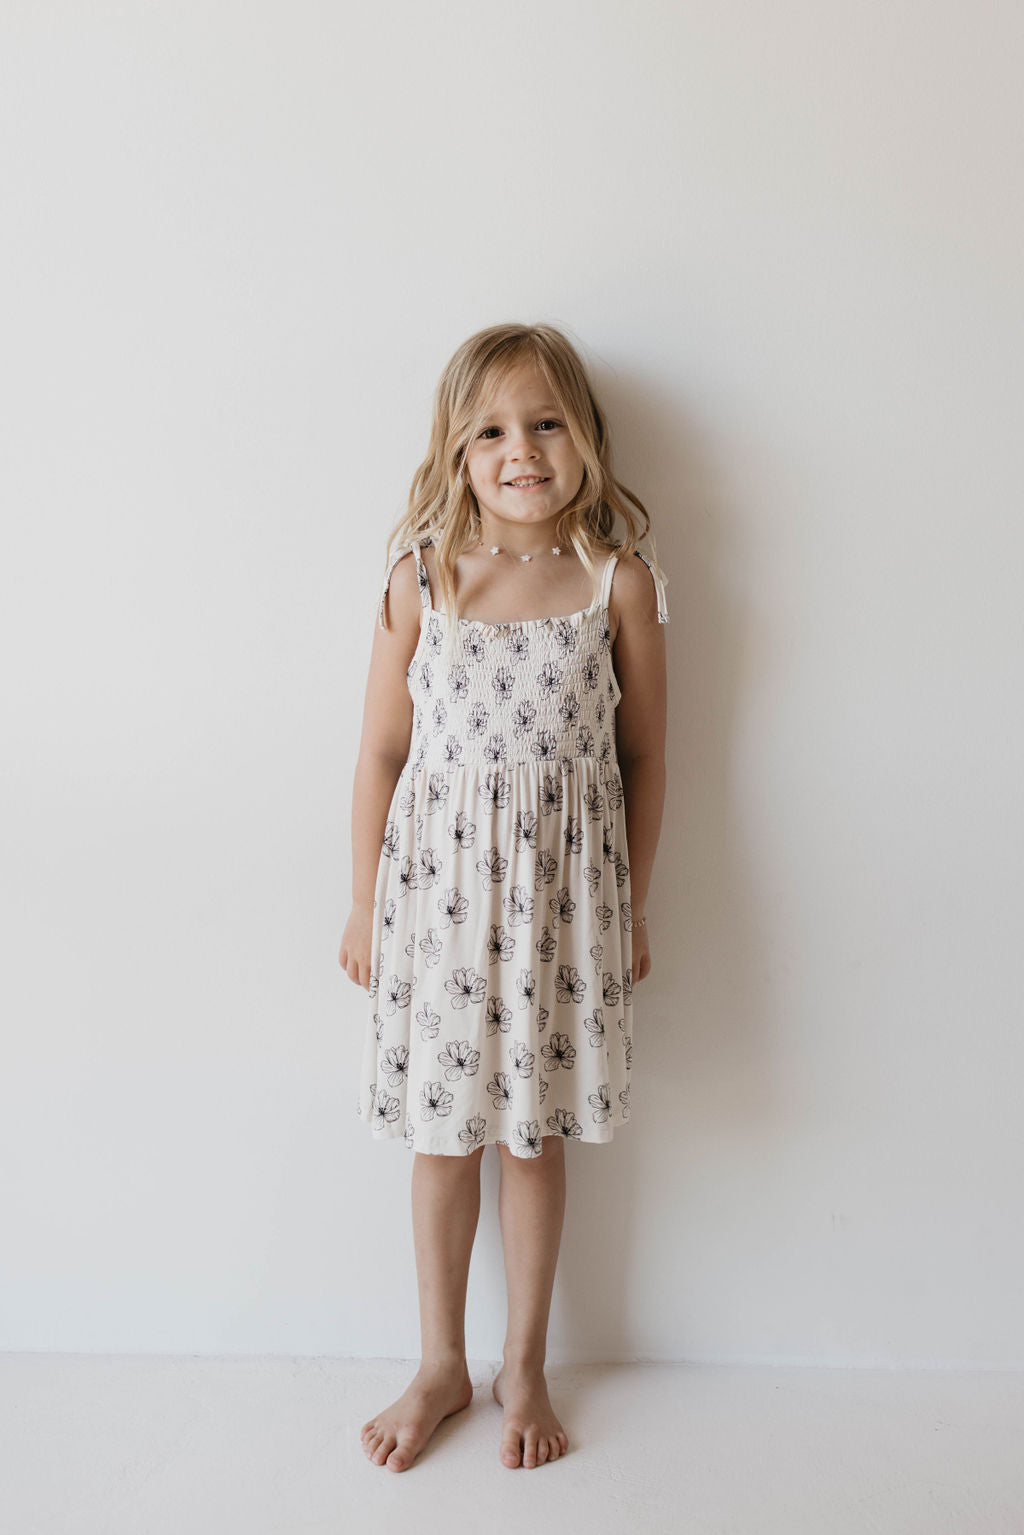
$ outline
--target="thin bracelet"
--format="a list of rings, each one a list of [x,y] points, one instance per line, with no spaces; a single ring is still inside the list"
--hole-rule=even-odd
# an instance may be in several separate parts
[[[646,914],[644,916],[638,919],[633,917],[631,920],[631,925],[633,929],[646,926],[647,920]]]

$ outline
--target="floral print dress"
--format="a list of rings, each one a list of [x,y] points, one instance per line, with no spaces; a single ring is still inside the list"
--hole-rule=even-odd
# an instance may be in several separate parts
[[[367,1028],[357,1106],[376,1139],[403,1139],[409,1149],[431,1154],[464,1155],[489,1142],[504,1145],[517,1157],[541,1156],[543,1136],[604,1143],[629,1116],[633,1043],[630,885],[623,786],[616,755],[614,714],[621,692],[612,667],[608,602],[617,555],[608,557],[596,603],[568,616],[493,624],[461,618],[457,662],[442,676],[437,664],[447,615],[434,609],[420,544],[413,543],[422,606],[420,637],[406,676],[414,707],[410,751],[389,807],[375,890]],[[654,570],[660,622],[668,622],[663,582]],[[380,622],[392,571],[407,547],[390,561],[380,601]]]

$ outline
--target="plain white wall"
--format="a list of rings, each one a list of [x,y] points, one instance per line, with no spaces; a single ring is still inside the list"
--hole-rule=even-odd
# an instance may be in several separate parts
[[[2,11],[0,119],[4,149],[2,328],[3,1014],[0,1345],[15,1350],[415,1353],[419,1344],[405,1146],[373,1144],[353,1108],[367,999],[336,966],[348,898],[350,791],[385,540],[426,444],[431,392],[443,362],[472,329],[507,318],[555,320],[580,341],[612,420],[620,475],[650,507],[670,584],[670,791],[649,906],[655,968],[637,992],[635,1120],[609,1147],[574,1147],[549,1357],[1021,1364],[1022,1098],[1022,344],[1019,6],[724,0],[362,7],[322,3],[18,4]],[[489,1160],[467,1321],[470,1354],[499,1357],[504,1303],[494,1163]]]

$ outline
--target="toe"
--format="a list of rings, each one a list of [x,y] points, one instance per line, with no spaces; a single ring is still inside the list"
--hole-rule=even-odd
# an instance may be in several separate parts
[[[377,1464],[383,1465],[388,1456],[395,1447],[396,1441],[394,1434],[384,1434],[371,1458]]]
[[[526,1432],[524,1438],[523,1466],[531,1468],[538,1464],[538,1437],[535,1429],[529,1428]]]
[[[509,1427],[503,1434],[500,1452],[500,1458],[507,1467],[518,1467],[521,1461],[520,1444],[520,1434],[517,1428]]]
[[[551,1461],[558,1459],[560,1452],[560,1448],[557,1437],[548,1437],[547,1443],[548,1447],[548,1460]]]
[[[395,1471],[404,1471],[413,1459],[412,1455],[404,1444],[399,1443],[396,1447],[388,1456],[385,1463],[388,1468]]]
[[[537,1451],[537,1464],[544,1464],[549,1457],[549,1442],[547,1436],[541,1435],[538,1440]]]

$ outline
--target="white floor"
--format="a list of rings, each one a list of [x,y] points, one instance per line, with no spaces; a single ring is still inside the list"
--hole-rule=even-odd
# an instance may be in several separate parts
[[[0,1528],[16,1535],[340,1535],[372,1530],[375,1535],[552,1530],[701,1535],[1017,1535],[1024,1533],[1024,1375],[1006,1373],[892,1372],[673,1365],[551,1366],[548,1375],[552,1400],[570,1438],[569,1454],[552,1465],[509,1471],[497,1459],[501,1413],[489,1390],[497,1364],[474,1363],[474,1403],[442,1425],[414,1468],[399,1474],[371,1465],[358,1444],[360,1424],[403,1390],[415,1365],[392,1361],[297,1358],[104,1357],[35,1354],[0,1356]]]

